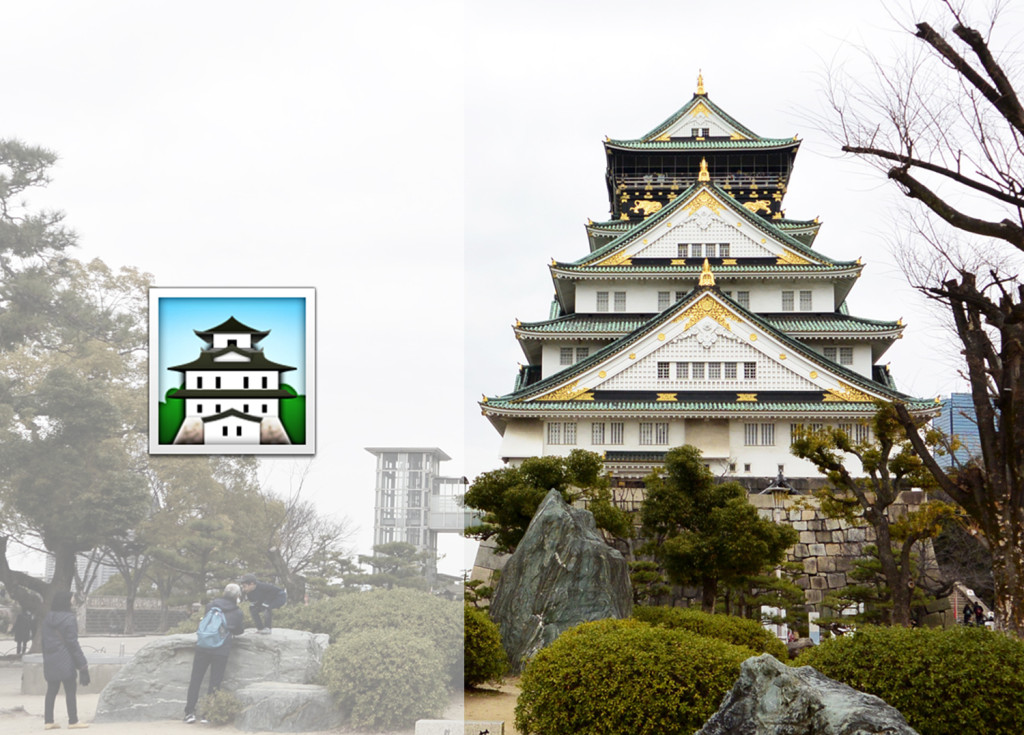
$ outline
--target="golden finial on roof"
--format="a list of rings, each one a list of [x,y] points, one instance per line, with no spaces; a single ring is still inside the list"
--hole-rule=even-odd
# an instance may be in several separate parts
[[[553,266],[557,265],[557,261],[553,258],[551,260],[551,266]]]
[[[696,95],[705,95],[704,80],[703,82],[702,70],[699,70],[697,81],[697,88]]]
[[[700,168],[698,176],[698,182],[709,182],[710,180],[707,163],[705,158],[702,158],[700,165]]]
[[[715,280],[710,268],[709,262],[707,258],[705,258],[703,263],[702,270],[699,281],[699,287],[708,287],[715,286]]]

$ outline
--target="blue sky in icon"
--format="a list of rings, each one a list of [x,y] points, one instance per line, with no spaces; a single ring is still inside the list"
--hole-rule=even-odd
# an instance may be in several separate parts
[[[183,373],[168,370],[169,367],[190,362],[198,357],[206,343],[195,334],[195,330],[204,331],[219,325],[231,317],[254,329],[271,332],[258,343],[269,360],[297,368],[281,374],[282,382],[293,387],[299,395],[305,395],[306,313],[306,299],[299,297],[159,297],[159,369],[160,383],[159,394],[162,401],[168,389],[180,387]]]

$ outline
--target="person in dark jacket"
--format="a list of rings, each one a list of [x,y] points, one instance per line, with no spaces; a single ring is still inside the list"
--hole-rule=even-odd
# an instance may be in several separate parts
[[[12,627],[12,633],[17,645],[16,655],[20,656],[27,653],[29,644],[34,636],[36,625],[35,620],[30,610],[22,609],[17,616]]]
[[[203,679],[208,668],[210,672],[208,693],[212,693],[219,689],[225,674],[228,658],[232,645],[233,636],[242,634],[244,630],[244,615],[238,606],[238,602],[241,598],[241,590],[238,584],[231,583],[226,586],[222,596],[215,599],[207,605],[206,611],[218,606],[224,615],[227,635],[224,641],[219,647],[210,649],[197,647],[195,651],[192,670],[186,700],[184,722],[189,725],[196,722],[196,708]]]
[[[80,677],[83,685],[88,685],[89,678],[87,661],[78,640],[78,629],[76,616],[71,607],[71,591],[57,591],[54,596],[49,611],[43,619],[41,633],[44,677],[47,683],[44,708],[44,729],[56,729],[60,727],[54,721],[54,708],[57,695],[63,684],[69,723],[69,729],[86,728],[87,724],[79,722],[77,710],[77,685],[76,676]]]
[[[257,628],[257,633],[264,634],[270,634],[272,627],[272,610],[282,607],[287,601],[286,591],[266,582],[260,582],[256,576],[250,573],[243,576],[241,580],[241,585],[250,604],[250,611]]]

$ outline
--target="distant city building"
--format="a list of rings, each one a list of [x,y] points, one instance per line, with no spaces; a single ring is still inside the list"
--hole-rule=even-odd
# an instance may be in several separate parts
[[[956,436],[962,446],[954,454],[936,458],[943,467],[950,467],[955,463],[960,464],[966,463],[970,458],[981,456],[981,447],[974,404],[971,395],[967,393],[952,393],[949,397],[941,400],[941,411],[933,425],[949,437]]]
[[[439,474],[439,463],[452,459],[440,448],[408,447],[366,447],[367,451],[377,457],[374,522],[374,545],[398,542],[410,543],[419,550],[430,554],[429,573],[436,573],[437,537],[443,533],[462,533],[472,520],[474,514],[462,506],[461,499],[469,486],[466,477],[444,477]]]
[[[84,579],[88,573],[91,577],[83,593],[88,594],[103,586],[111,579],[119,574],[118,570],[110,564],[93,562],[90,567],[90,557],[79,553],[76,557],[76,570],[79,577]],[[55,569],[55,558],[47,553],[45,565],[44,580],[48,582],[52,581]]]

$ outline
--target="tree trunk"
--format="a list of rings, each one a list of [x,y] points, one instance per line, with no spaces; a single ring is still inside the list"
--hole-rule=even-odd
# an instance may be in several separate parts
[[[1021,546],[1022,540],[1016,532],[1022,527],[1021,523],[1008,521],[1002,524],[1002,536],[997,543],[990,544],[993,566],[993,574],[995,589],[994,602],[995,624],[998,629],[1012,632],[1018,637],[1024,637],[1024,550]]]
[[[702,611],[709,613],[713,613],[715,608],[717,593],[717,586],[718,582],[716,578],[710,577],[705,577],[702,581],[702,600],[701,607]]]
[[[889,586],[892,605],[890,623],[895,626],[910,627],[910,604],[911,594],[908,585],[909,565],[901,565],[897,560],[892,548],[892,544],[888,522],[883,513],[865,513],[866,517],[870,515],[876,534],[876,542],[878,557],[886,582]]]
[[[126,605],[124,627],[123,631],[125,635],[133,635],[135,632],[134,613],[136,597],[136,589],[128,589],[126,596]]]

